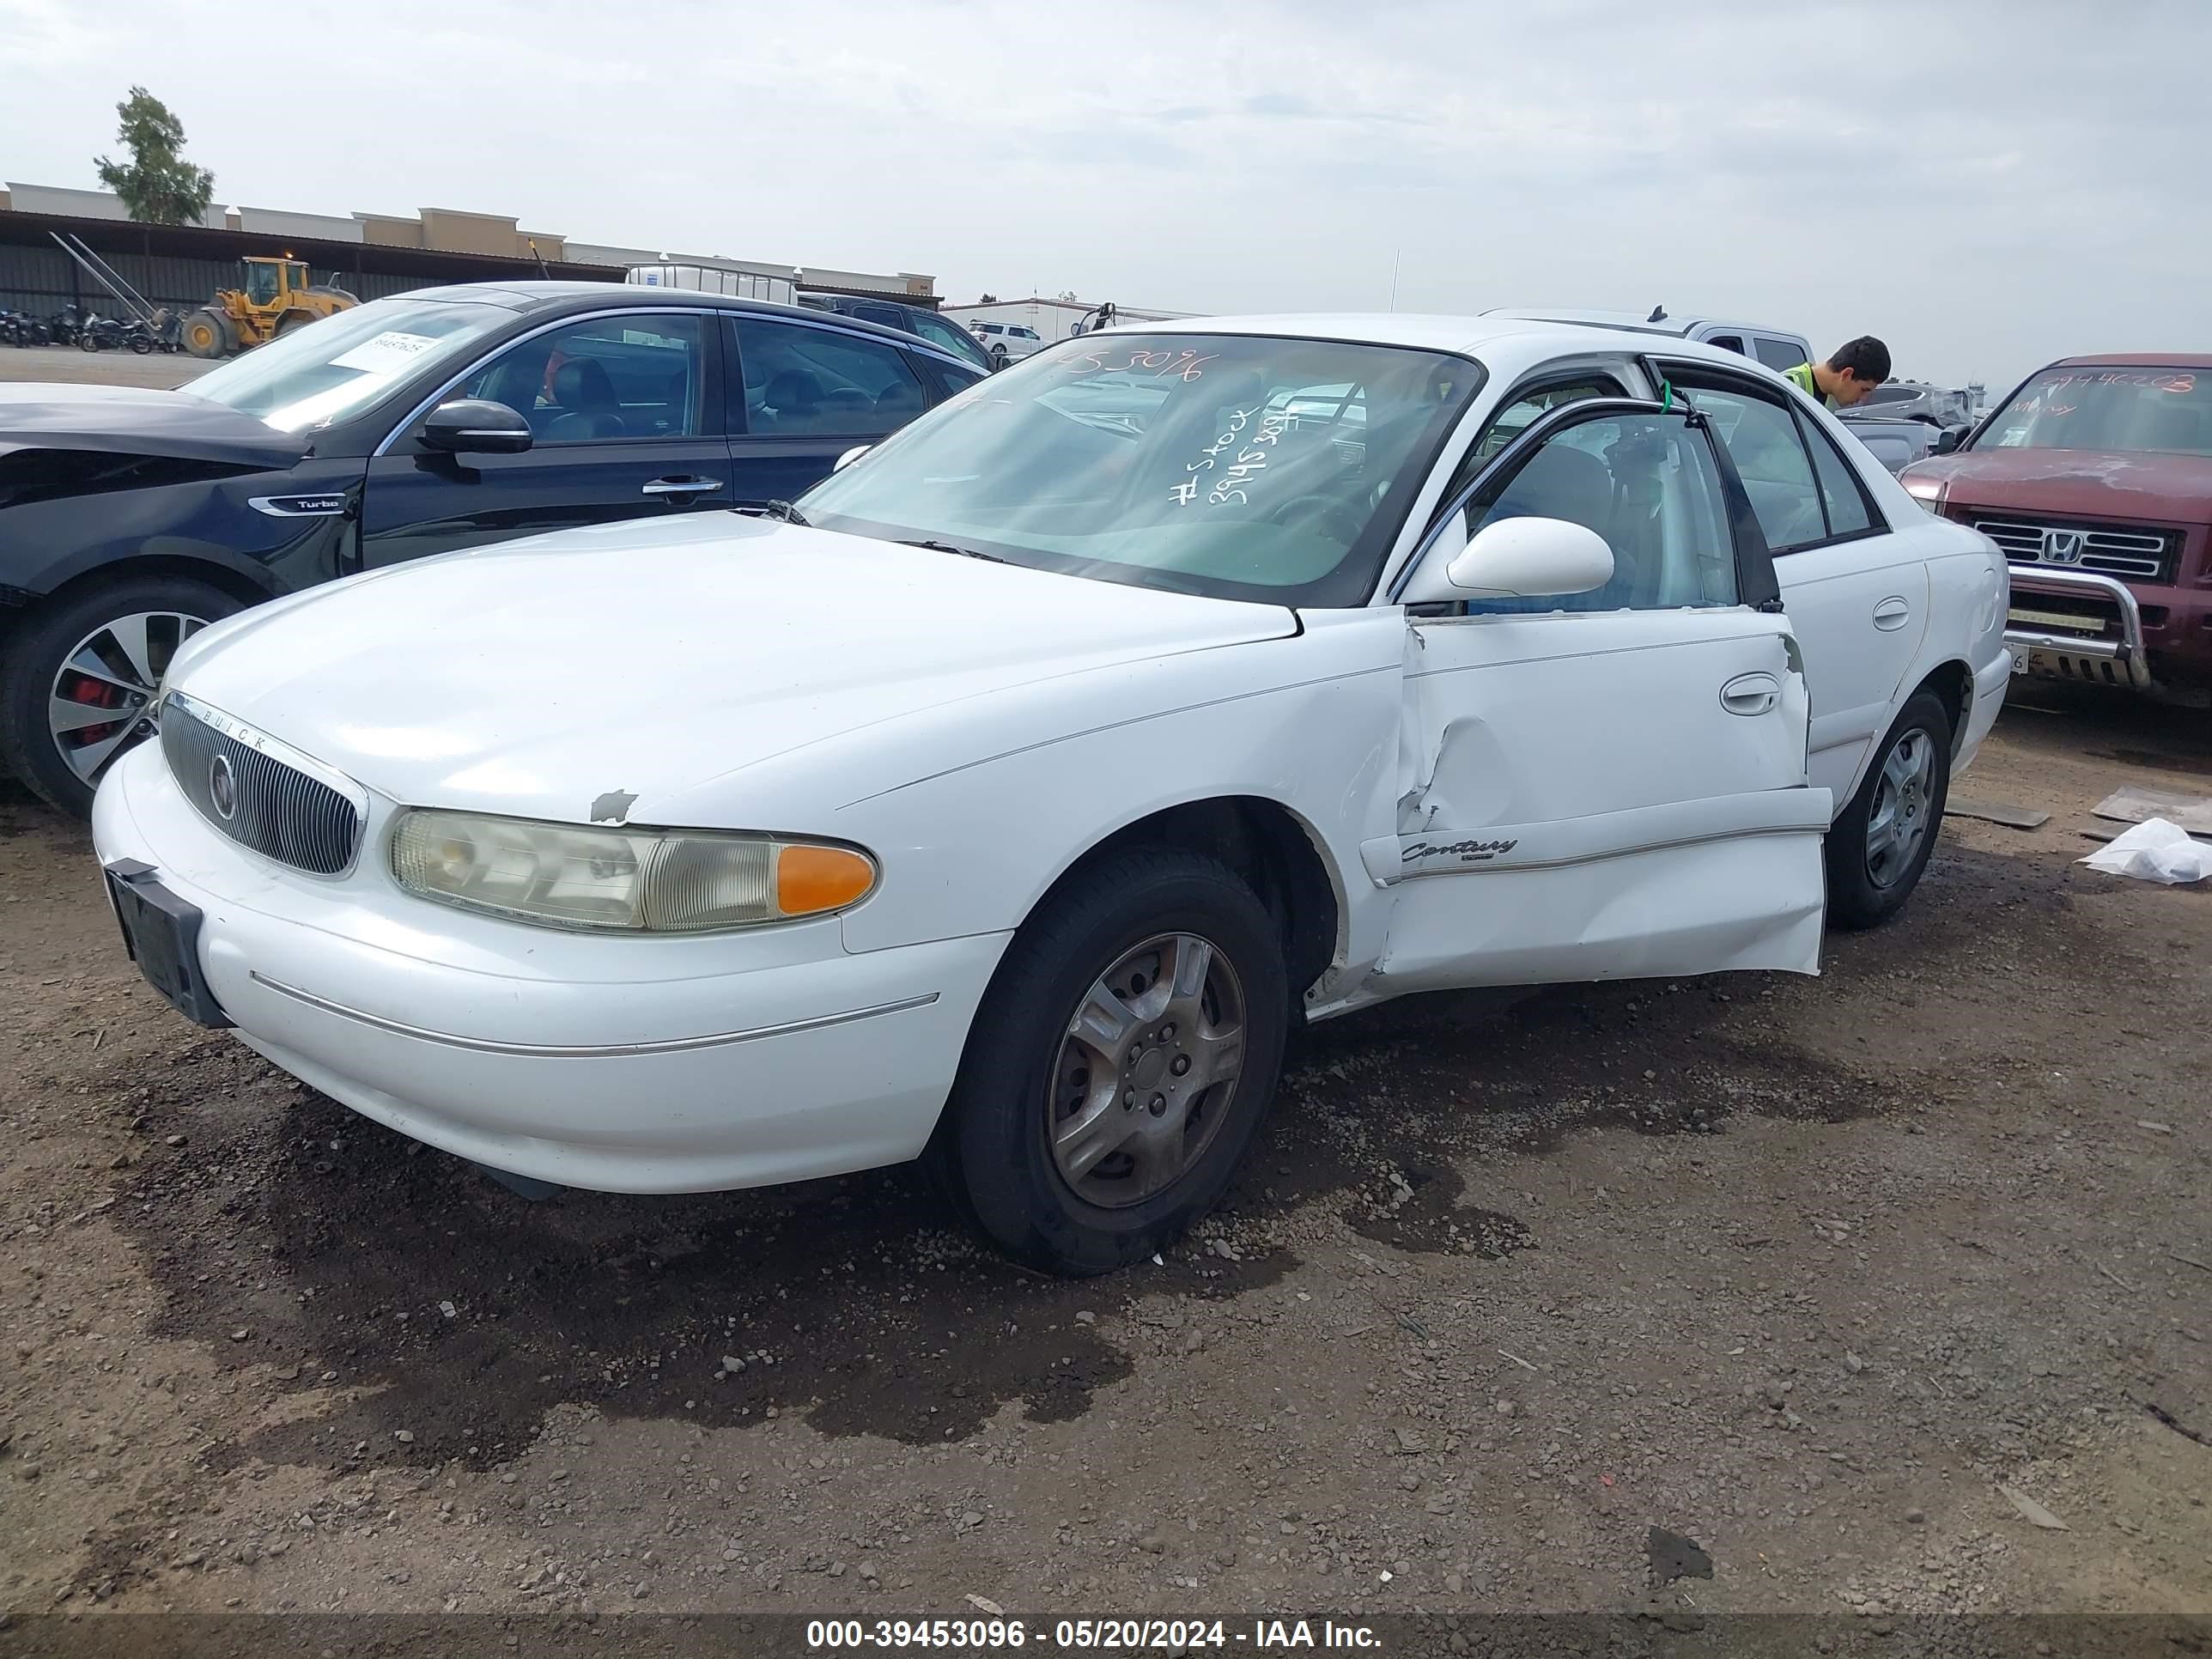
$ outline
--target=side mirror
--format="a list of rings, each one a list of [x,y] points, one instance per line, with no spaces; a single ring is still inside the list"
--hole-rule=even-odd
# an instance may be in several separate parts
[[[486,399],[459,399],[441,404],[425,419],[421,439],[427,447],[443,453],[520,453],[531,449],[534,438],[526,417],[507,404]]]
[[[866,453],[872,446],[861,445],[848,449],[838,457],[833,466],[833,471],[842,471]]]
[[[1967,425],[1954,425],[1945,428],[1938,435],[1932,453],[1937,455],[1947,455],[1957,452],[1972,428]]]
[[[1439,568],[1433,554],[1403,595],[1406,604],[1425,604],[1470,599],[1564,597],[1605,586],[1615,573],[1613,552],[1604,539],[1585,526],[1559,519],[1523,516],[1498,520],[1482,528]]]

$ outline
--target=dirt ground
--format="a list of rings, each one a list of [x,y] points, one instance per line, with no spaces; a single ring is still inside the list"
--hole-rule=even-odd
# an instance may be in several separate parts
[[[2032,833],[1952,818],[1923,889],[1898,924],[1832,942],[1825,976],[1618,984],[1509,997],[1425,996],[1321,1028],[1308,1039],[1248,1177],[1226,1208],[1159,1264],[1081,1285],[1026,1278],[972,1249],[908,1172],[672,1201],[570,1194],[534,1205],[349,1113],[167,1011],[125,960],[81,830],[12,793],[0,797],[0,1608],[470,1612],[798,1610],[877,1616],[968,1613],[971,1594],[1017,1611],[1647,1609],[1679,1533],[1711,1563],[1655,1593],[1667,1606],[1903,1615],[1958,1610],[2212,1613],[2212,892],[2118,881],[2077,867],[2090,805],[2121,781],[2212,793],[2212,716],[2023,690],[1961,792],[2052,811]]]

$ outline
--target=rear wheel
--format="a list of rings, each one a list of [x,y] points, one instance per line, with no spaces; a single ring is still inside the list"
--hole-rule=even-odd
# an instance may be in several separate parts
[[[237,600],[213,586],[185,577],[133,577],[100,586],[32,615],[10,638],[4,668],[0,668],[0,761],[56,807],[76,816],[88,816],[95,787],[118,757],[149,732],[151,695],[179,645],[207,624],[240,609]]]
[[[292,311],[286,313],[276,325],[274,332],[274,337],[282,337],[317,319],[302,311]]]
[[[202,358],[221,358],[234,348],[235,343],[227,318],[212,310],[203,307],[186,313],[179,325],[179,341],[185,352]]]
[[[978,1014],[931,1158],[984,1237],[1019,1261],[1043,1271],[1077,1276],[1103,1273],[1156,1253],[1183,1233],[1219,1200],[1264,1118],[1279,1073],[1291,1006],[1282,944],[1273,917],[1245,884],[1224,866],[1194,854],[1166,849],[1131,853],[1109,860],[1049,901],[1017,934]]]
[[[1863,928],[1880,923],[1900,909],[1917,884],[1932,854],[1948,795],[1953,729],[1949,710],[1935,694],[1922,690],[1911,698],[1881,743],[1857,793],[1832,826],[1826,842],[1829,918],[1845,928]]]

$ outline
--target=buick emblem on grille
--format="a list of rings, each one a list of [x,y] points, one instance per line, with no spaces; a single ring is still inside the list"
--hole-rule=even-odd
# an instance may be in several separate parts
[[[218,814],[227,822],[234,817],[237,806],[237,785],[232,764],[228,756],[219,753],[214,757],[210,765],[209,780],[210,798]]]
[[[2079,563],[2082,554],[2086,534],[2081,531],[2061,529],[2045,529],[2042,533],[2041,562],[2069,565]]]

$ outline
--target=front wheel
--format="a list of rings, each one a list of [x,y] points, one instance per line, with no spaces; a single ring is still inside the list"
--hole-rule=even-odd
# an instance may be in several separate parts
[[[228,319],[210,309],[202,308],[187,313],[179,325],[179,342],[185,351],[197,357],[211,360],[225,356],[234,344]]]
[[[1901,909],[1919,880],[1932,854],[1948,797],[1953,729],[1950,713],[1939,697],[1923,690],[1911,698],[1882,740],[1859,790],[1831,827],[1826,843],[1829,917],[1840,927],[1855,929],[1875,926]]]
[[[1279,1075],[1291,1004],[1281,939],[1273,917],[1245,883],[1217,861],[1178,850],[1154,848],[1112,858],[1048,902],[1016,936],[980,1007],[931,1159],[986,1238],[1018,1261],[1040,1270],[1075,1277],[1105,1273],[1156,1253],[1177,1238],[1218,1201],[1264,1119]]]
[[[211,586],[186,578],[140,575],[106,584],[31,614],[9,641],[8,654],[0,663],[0,762],[55,806],[80,817],[88,816],[94,791],[117,757],[150,732],[151,696],[179,645],[205,625],[240,609],[238,601]]]

